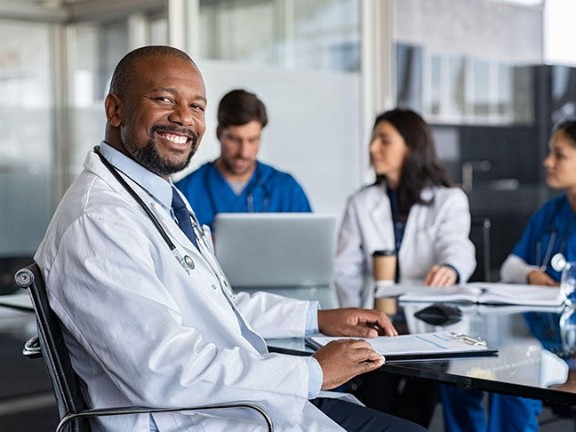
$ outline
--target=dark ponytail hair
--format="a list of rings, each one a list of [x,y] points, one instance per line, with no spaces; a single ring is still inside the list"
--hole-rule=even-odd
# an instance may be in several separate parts
[[[399,199],[400,215],[407,218],[411,206],[415,204],[430,204],[432,200],[426,201],[422,199],[421,193],[424,188],[434,186],[451,186],[448,174],[438,159],[431,130],[429,126],[420,115],[410,109],[393,109],[377,116],[374,125],[374,130],[379,123],[385,121],[391,124],[403,138],[409,150],[404,161],[397,190]],[[386,182],[385,176],[379,176],[376,182]]]
[[[552,132],[554,133],[558,132],[562,132],[571,140],[574,147],[576,147],[576,120],[570,119],[572,120],[565,120],[558,123],[554,128]]]

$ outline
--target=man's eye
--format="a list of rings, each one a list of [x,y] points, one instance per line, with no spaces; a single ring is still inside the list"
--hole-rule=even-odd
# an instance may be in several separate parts
[[[205,107],[199,104],[192,104],[191,107],[192,109],[203,112],[205,111]]]
[[[166,103],[171,103],[171,99],[168,97],[163,96],[159,96],[155,98],[156,101]]]

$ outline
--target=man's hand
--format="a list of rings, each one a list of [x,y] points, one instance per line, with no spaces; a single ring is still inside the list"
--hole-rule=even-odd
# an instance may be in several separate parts
[[[362,309],[358,308],[341,308],[343,309],[322,310],[318,311],[318,322],[320,331],[325,335],[334,336],[375,337],[379,335],[394,336],[398,334],[388,317],[384,314],[375,310]]]
[[[338,340],[329,343],[315,352],[313,356],[319,363],[323,372],[323,377],[322,390],[329,390],[337,387],[345,383],[356,376],[376,369],[384,364],[384,357],[374,351],[370,344],[362,340]]]
[[[424,284],[427,286],[431,286],[444,287],[450,286],[456,283],[457,277],[457,273],[453,268],[446,266],[438,265],[434,265],[429,271],[425,278]]]
[[[540,270],[531,270],[527,275],[527,280],[528,284],[533,285],[541,285],[546,286],[555,287],[559,286],[559,283],[553,280],[549,275],[544,272]]]

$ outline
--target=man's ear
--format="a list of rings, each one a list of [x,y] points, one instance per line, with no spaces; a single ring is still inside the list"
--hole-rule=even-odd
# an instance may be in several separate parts
[[[216,134],[218,141],[220,141],[222,133],[223,133],[223,130],[219,125],[216,129]]]
[[[120,100],[117,95],[111,93],[106,96],[105,103],[105,109],[107,120],[110,125],[114,127],[119,127],[122,123],[123,112],[122,108],[122,104]]]

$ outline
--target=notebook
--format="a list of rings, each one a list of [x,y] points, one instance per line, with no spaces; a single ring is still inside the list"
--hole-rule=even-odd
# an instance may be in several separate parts
[[[233,287],[276,287],[326,285],[332,280],[337,224],[337,217],[333,215],[310,213],[221,213],[216,216],[214,228],[214,245],[216,255],[228,279]]]
[[[406,293],[399,297],[400,302],[462,302],[483,304],[504,305],[515,305],[557,307],[563,304],[563,299],[559,288],[530,285],[498,283],[471,283],[445,288],[428,288]]]

